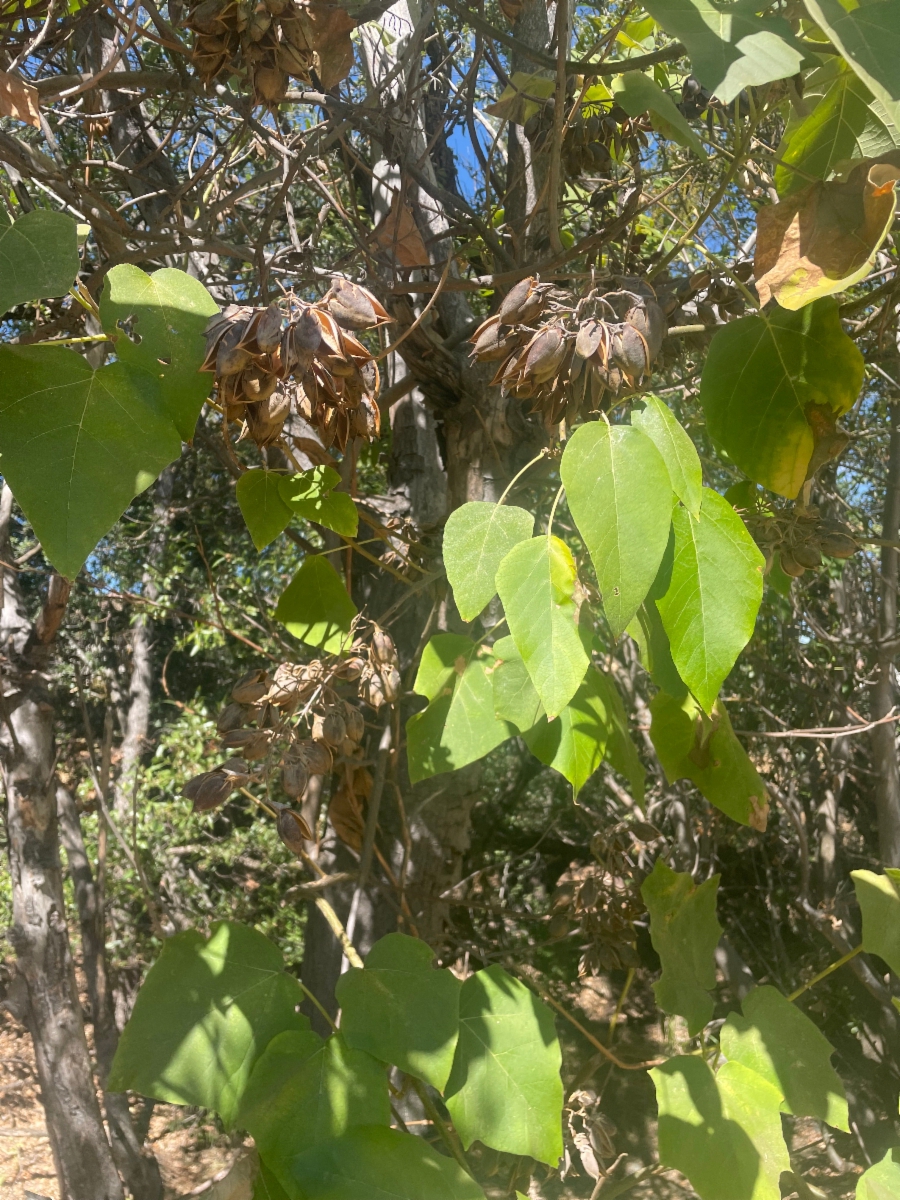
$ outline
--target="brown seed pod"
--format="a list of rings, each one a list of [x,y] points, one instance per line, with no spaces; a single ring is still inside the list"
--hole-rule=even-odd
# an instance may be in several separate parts
[[[278,386],[279,380],[275,375],[269,374],[261,368],[256,366],[251,366],[242,372],[237,387],[249,403],[268,399],[275,391]]]
[[[331,289],[325,299],[328,309],[342,327],[352,330],[363,330],[370,329],[393,320],[377,299],[364,288],[340,277],[333,277]]]
[[[238,750],[246,761],[255,761],[265,757],[273,738],[272,730],[237,729],[226,733],[221,740],[222,748]]]
[[[797,561],[793,554],[787,548],[782,548],[779,557],[782,570],[789,576],[793,578],[800,578],[805,572],[805,567]]]
[[[805,568],[812,569],[818,568],[822,562],[822,554],[818,547],[810,543],[801,543],[793,546],[791,551],[796,562]]]
[[[268,698],[270,702],[280,708],[288,708],[299,700],[304,693],[309,689],[311,683],[306,666],[292,663],[282,663],[275,670],[271,686],[268,693]]]
[[[547,382],[554,378],[567,350],[567,344],[562,330],[558,324],[545,327],[535,334],[526,348],[523,377],[538,384]]]
[[[323,742],[330,747],[335,748],[340,746],[346,734],[345,720],[337,710],[333,709],[323,714],[316,714],[313,721],[312,736],[315,741]]]
[[[194,777],[185,784],[181,795],[193,801],[193,812],[207,811],[222,805],[233,791],[247,783],[249,777],[247,773],[246,763],[238,759],[227,761],[221,768]]]
[[[539,283],[538,279],[536,277],[523,279],[513,287],[504,299],[498,311],[499,322],[505,325],[526,324],[535,319],[543,310],[546,304],[546,286]]]
[[[291,753],[302,761],[311,775],[325,775],[331,772],[333,765],[333,758],[328,746],[322,743],[305,739],[295,741],[291,748]]]
[[[401,679],[400,674],[397,668],[393,666],[388,666],[381,669],[381,688],[385,701],[392,703],[399,698],[401,691]]]
[[[364,701],[377,710],[385,703],[386,699],[381,676],[370,668],[367,668],[360,680],[359,694]]]
[[[276,391],[267,398],[255,403],[246,404],[245,415],[249,435],[258,446],[263,447],[271,444],[278,440],[290,410],[290,395]]]
[[[643,335],[631,325],[623,323],[612,328],[610,355],[613,363],[617,366],[632,387],[636,386],[650,367],[650,355],[647,342]]]
[[[848,559],[856,553],[859,547],[851,535],[838,532],[828,532],[821,537],[819,544],[823,554],[833,558],[842,559]]]
[[[345,724],[347,737],[354,743],[360,743],[365,735],[365,721],[359,709],[350,704],[345,704],[343,716]]]
[[[394,642],[390,635],[376,625],[372,639],[372,654],[374,662],[382,664],[394,664],[397,660],[397,654]]]
[[[357,656],[342,660],[336,665],[334,673],[337,678],[352,681],[359,679],[365,666],[365,660]]]
[[[251,360],[251,354],[240,345],[247,323],[242,321],[234,324],[227,328],[218,342],[215,364],[215,369],[217,376],[225,376],[237,373],[247,366]]]
[[[242,727],[247,723],[250,713],[249,707],[232,702],[225,706],[219,715],[216,725],[220,735]]]
[[[305,763],[294,755],[285,759],[282,769],[282,786],[285,794],[293,798],[299,798],[305,793],[309,780],[309,770]]]
[[[501,325],[499,316],[495,315],[487,319],[475,332],[469,341],[473,344],[472,357],[479,361],[498,361],[504,358],[522,343],[522,335],[516,328]]]
[[[581,324],[575,343],[575,352],[582,359],[590,359],[606,342],[608,346],[608,328],[605,322],[593,318],[589,318]],[[601,352],[600,359],[605,359],[606,355]]]
[[[268,691],[271,683],[266,671],[262,669],[256,669],[247,672],[234,686],[231,693],[232,700],[239,704],[252,704],[262,699]]]
[[[308,825],[300,813],[286,806],[281,806],[278,810],[276,825],[279,838],[285,846],[295,854],[299,856],[305,849],[304,842],[314,841],[314,836]]]

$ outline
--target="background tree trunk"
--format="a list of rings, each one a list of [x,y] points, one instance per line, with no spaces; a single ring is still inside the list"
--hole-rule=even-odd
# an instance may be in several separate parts
[[[70,585],[59,576],[51,576],[46,601],[36,623],[29,621],[16,572],[2,567],[3,599],[0,620],[3,660],[3,723],[0,735],[3,780],[6,794],[13,921],[10,937],[27,990],[27,1016],[34,1047],[49,1136],[61,1188],[66,1200],[122,1200],[123,1192],[101,1118],[85,1036],[67,930],[57,831],[53,710],[49,685],[50,647],[63,615]],[[11,560],[8,531],[13,496],[5,484],[0,499],[0,558]]]

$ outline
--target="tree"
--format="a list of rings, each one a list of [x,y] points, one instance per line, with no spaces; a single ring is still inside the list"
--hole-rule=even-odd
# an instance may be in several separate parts
[[[16,977],[7,1002],[29,1021],[37,1056],[60,1183],[67,1197],[161,1194],[125,1093],[205,1108],[254,1136],[261,1162],[257,1196],[481,1196],[502,1166],[510,1191],[546,1188],[567,1143],[583,1195],[617,1195],[675,1171],[702,1200],[777,1198],[785,1174],[801,1196],[815,1193],[785,1128],[816,1120],[834,1160],[859,1162],[858,1197],[897,1189],[897,1019],[887,972],[899,973],[900,795],[894,710],[898,515],[895,244],[899,24],[889,0],[731,7],[703,0],[581,10],[523,0],[477,10],[450,0],[438,6],[171,0],[164,8],[32,7],[5,13],[0,156],[8,183],[0,232],[0,463],[3,473],[4,778]],[[234,842],[278,851],[269,882],[300,866],[306,928],[275,929],[289,957],[240,914],[198,932],[167,856],[140,845],[138,805],[174,783],[205,822],[224,822]],[[490,844],[472,817],[487,794],[512,843],[515,801],[537,775],[572,790],[536,805],[553,823],[579,821],[580,861],[543,879],[531,850],[522,883],[551,925],[545,944],[490,922],[508,901],[508,858],[499,901],[490,894]],[[584,1089],[601,1064],[563,1055],[555,1014],[618,1071],[652,1077],[659,1119],[644,1163],[605,1154],[597,1093]],[[149,762],[155,656],[169,700],[168,662],[188,644],[203,666],[178,668],[205,707],[227,690],[211,751],[205,709],[178,699],[185,724]],[[672,1022],[665,1059],[609,1049],[636,973],[656,974],[654,1001]],[[579,1024],[553,989],[569,976],[615,979],[620,993],[606,1043]],[[135,998],[110,963],[104,930],[134,921],[157,959]],[[64,845],[89,989],[104,1126],[77,996],[58,844]],[[751,864],[768,875],[759,890],[774,965],[741,923]],[[80,817],[99,813],[95,870]],[[115,895],[106,895],[109,846],[124,865]],[[874,771],[874,821],[857,778]],[[828,987],[834,1014],[809,1001]],[[878,1066],[862,1061],[858,1024]],[[484,861],[466,873],[474,837]]]

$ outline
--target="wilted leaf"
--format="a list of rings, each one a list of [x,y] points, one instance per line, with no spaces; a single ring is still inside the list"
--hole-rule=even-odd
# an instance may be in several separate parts
[[[316,71],[323,90],[330,91],[350,73],[354,60],[353,44],[350,36],[357,23],[344,8],[334,5],[318,3],[314,1],[305,6],[304,14],[306,19],[307,37],[316,59]]]
[[[5,71],[0,71],[0,115],[11,117],[40,129],[39,93],[37,89],[20,78]]]
[[[853,406],[863,382],[864,360],[860,350],[842,328],[835,299],[826,297],[794,313],[779,308],[770,313],[744,317],[725,325],[712,339],[701,379],[700,396],[710,435],[747,476],[792,500],[814,469],[847,444],[835,427],[835,420]],[[740,372],[734,369],[735,362],[743,364]]]
[[[769,807],[766,787],[733,730],[723,703],[716,700],[711,717],[707,717],[690,694],[678,700],[662,691],[650,700],[652,719],[650,736],[669,782],[684,778],[694,782],[706,799],[734,820],[759,830],[765,830]]]
[[[856,167],[845,182],[817,182],[793,193],[776,205],[764,206],[758,211],[755,273],[760,299],[765,305],[773,295],[783,308],[796,310],[823,296],[847,289],[868,275],[876,255],[893,222],[896,206],[895,183],[900,177],[900,167],[888,162],[865,162]]]
[[[793,76],[797,73],[806,53],[796,41],[787,20],[779,16],[757,17],[753,6],[720,3],[715,0],[645,0],[644,7],[669,34],[683,42],[689,54],[693,73],[722,103],[729,103],[745,88]]]
[[[391,252],[402,266],[409,267],[428,265],[430,260],[428,253],[411,210],[399,193],[394,196],[390,210],[384,219],[375,230],[375,239],[380,246]]]
[[[717,889],[720,876],[716,875],[696,887],[689,873],[675,873],[660,857],[641,887],[641,894],[649,910],[651,941],[660,958],[662,971],[661,977],[653,986],[658,1004],[666,1012],[681,1015],[686,1019],[690,1035],[696,1035],[710,1019],[715,1008],[710,993],[716,982],[714,953],[722,932],[716,916]]]

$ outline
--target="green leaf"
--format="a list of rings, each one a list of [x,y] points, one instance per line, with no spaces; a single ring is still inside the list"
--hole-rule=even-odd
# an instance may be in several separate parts
[[[121,1037],[109,1078],[109,1086],[116,1091],[132,1090],[169,1103],[195,1105],[218,1112],[227,1126],[232,1126],[253,1065],[272,1038],[287,1030],[301,1031],[308,1027],[307,1019],[294,1011],[304,998],[299,983],[284,971],[281,953],[266,937],[249,927],[229,922],[218,922],[207,940],[194,930],[178,934],[164,941],[161,955],[147,975]]]
[[[673,491],[693,516],[699,516],[702,493],[702,467],[695,447],[691,439],[667,405],[651,393],[641,397],[645,405],[644,410],[632,410],[631,424],[653,441],[663,458],[667,467]]]
[[[900,125],[900,11],[893,0],[876,0],[861,4],[848,11],[839,0],[805,0],[806,9],[812,18],[834,43],[854,70],[886,108],[893,122]]]
[[[669,783],[686,777],[695,784],[707,800],[735,821],[762,831],[766,828],[769,805],[765,784],[734,733],[724,703],[716,700],[711,717],[707,717],[694,699],[687,694],[677,699],[661,691],[652,698],[650,736]]]
[[[236,1121],[253,1136],[258,1152],[284,1189],[292,1189],[291,1166],[293,1159],[323,1142],[343,1135],[350,1127],[362,1125],[390,1125],[391,1118],[387,1076],[384,1066],[362,1050],[349,1048],[339,1034],[324,1040],[310,1030],[281,1032],[269,1042],[253,1069],[241,1101]]]
[[[264,1162],[260,1161],[259,1170],[254,1181],[254,1186],[251,1200],[290,1200],[289,1196],[276,1177]]]
[[[274,614],[293,636],[312,646],[334,654],[342,652],[348,642],[352,623],[358,612],[336,570],[324,556],[314,555],[307,558],[280,598]]]
[[[358,531],[358,512],[355,504],[347,492],[331,491],[340,481],[340,475],[332,468],[325,466],[316,466],[310,470],[287,477],[282,477],[279,485],[281,498],[288,507],[302,517],[332,530],[345,537],[355,538]]]
[[[605,676],[601,676],[605,681],[607,693],[607,705],[610,718],[610,736],[607,744],[606,757],[608,764],[626,779],[629,785],[634,798],[639,804],[643,803],[645,791],[645,770],[631,736],[623,703],[618,691],[612,681]]]
[[[866,870],[851,871],[857,899],[861,911],[863,932],[862,941],[863,949],[882,958],[896,975],[900,977],[900,870],[888,867],[882,875]]]
[[[278,473],[266,470],[248,470],[241,475],[236,484],[236,498],[256,549],[260,551],[272,542],[287,526],[291,518],[291,511],[281,498],[279,487],[281,479]]]
[[[117,338],[114,351],[120,361],[143,369],[160,380],[165,407],[184,441],[191,441],[202,405],[212,388],[213,374],[199,371],[206,354],[204,332],[209,318],[219,312],[218,306],[200,281],[177,269],[163,268],[149,275],[134,265],[123,264],[112,268],[108,275],[100,304],[101,322],[106,333]]]
[[[436,1152],[424,1139],[399,1130],[370,1126],[354,1128],[341,1138],[327,1142],[297,1159],[291,1168],[298,1200],[485,1200],[482,1190],[452,1159]]]
[[[65,214],[48,210],[33,210],[12,223],[4,210],[0,210],[0,317],[23,302],[64,296],[72,286],[78,273],[80,264],[75,220]]]
[[[894,1149],[888,1151],[884,1158],[864,1172],[858,1180],[855,1195],[857,1200],[895,1200],[900,1193],[900,1150]]]
[[[520,508],[484,502],[470,502],[456,509],[447,520],[444,531],[443,554],[448,579],[453,589],[455,602],[463,620],[471,621],[484,609],[496,593],[496,574],[501,561],[514,546],[532,536],[534,521],[533,515]]]
[[[609,710],[609,683],[596,668],[590,667],[581,685],[573,698],[554,721],[548,722],[544,716],[530,729],[523,732],[524,739],[530,750],[539,760],[562,774],[572,785],[576,796],[586,781],[597,769],[603,760],[612,731],[613,719]]]
[[[424,942],[397,932],[382,937],[367,955],[364,969],[351,968],[340,978],[335,992],[342,1011],[341,1031],[348,1044],[404,1071],[442,1091],[449,1079],[459,1032],[460,983],[448,969],[434,969],[434,951]]]
[[[539,72],[531,74],[523,72],[516,72],[511,75],[509,82],[497,101],[487,106],[485,111],[494,116],[513,122],[523,124],[543,107],[540,101],[549,98],[555,91],[556,81],[552,76]]]
[[[432,638],[423,655],[415,685],[417,693],[429,695],[430,703],[424,711],[414,714],[406,723],[409,778],[414,783],[437,774],[460,768],[481,758],[517,732],[514,728],[496,717],[489,671],[492,665],[489,651],[458,635],[440,634]]]
[[[890,127],[884,123],[872,105],[872,94],[863,82],[850,70],[845,67],[808,116],[790,132],[775,172],[775,184],[780,197],[784,197],[806,186],[810,176],[824,180],[830,178],[840,163],[882,155],[894,148],[896,143]]]
[[[495,713],[498,719],[512,723],[522,733],[532,728],[544,715],[544,709],[530,676],[512,638],[504,637],[496,642],[492,648],[495,658],[495,663],[490,671]]]
[[[3,474],[32,525],[47,557],[60,573],[73,580],[98,541],[109,531],[136,495],[148,487],[167,464],[180,456],[182,443],[164,407],[158,382],[145,372],[119,362],[94,370],[82,356],[65,348],[5,346],[0,349],[0,448]]]
[[[574,596],[576,577],[574,560],[568,547],[557,537],[540,536],[518,544],[505,558],[497,572],[497,584],[511,634],[549,717],[557,715],[575,694],[590,663],[576,626],[577,612]]]
[[[752,634],[762,596],[764,558],[740,517],[721,495],[704,487],[699,521],[679,506],[673,516],[675,540],[671,580],[668,589],[656,602],[678,673],[706,710],[710,713],[721,686]]]
[[[658,687],[671,695],[682,698],[688,694],[688,689],[679,675],[672,659],[670,644],[654,599],[649,596],[628,626],[627,631],[637,644],[642,664]]]
[[[656,1088],[659,1116],[659,1161],[680,1171],[688,1178],[702,1200],[780,1200],[779,1177],[791,1168],[782,1132],[779,1092],[769,1082],[737,1063],[726,1063],[715,1077],[706,1062],[698,1056],[679,1056],[650,1071]]]
[[[811,468],[825,460],[814,454],[818,440],[827,452],[826,436],[835,419],[853,406],[862,385],[865,366],[861,352],[842,328],[835,299],[827,296],[795,312],[777,308],[770,313],[743,317],[717,331],[710,344],[701,379],[700,397],[711,438],[725,449],[732,461],[750,478],[790,499],[796,497]]]
[[[644,7],[670,35],[684,43],[690,57],[693,73],[722,103],[729,104],[745,88],[797,75],[805,50],[795,41],[789,23],[781,17],[760,18],[754,15],[756,5],[718,3],[714,0],[646,0]]]
[[[569,440],[561,461],[560,471],[568,506],[594,564],[605,613],[614,637],[618,637],[632,619],[654,580],[667,545],[674,499],[669,473],[664,460],[653,441],[637,428],[623,425],[610,426],[605,420],[582,425]]]
[[[692,150],[704,161],[708,157],[702,143],[672,99],[651,77],[636,71],[631,71],[613,78],[612,89],[616,102],[633,118],[649,111],[654,127],[663,135]]]
[[[847,1103],[844,1088],[830,1061],[834,1049],[817,1027],[804,1013],[773,987],[766,985],[752,990],[742,1003],[743,1016],[731,1012],[721,1031],[720,1048],[727,1060],[737,1062],[760,1075],[779,1091],[784,1101],[783,1110],[796,1116],[815,1117],[849,1133]]]
[[[563,1088],[560,1076],[561,1054],[552,1012],[537,996],[496,964],[469,976],[461,990],[459,1040],[450,1079],[445,1092],[445,1103],[466,1149],[476,1140],[501,1152],[532,1157],[555,1167],[563,1152],[562,1135]]]
[[[666,1012],[683,1016],[687,1021],[689,1033],[695,1036],[713,1016],[714,1004],[709,992],[715,987],[715,950],[722,932],[716,917],[716,903],[719,875],[715,875],[697,887],[688,873],[676,873],[660,858],[640,888],[649,912],[651,941],[661,960],[662,976],[653,986],[657,1001]]]

